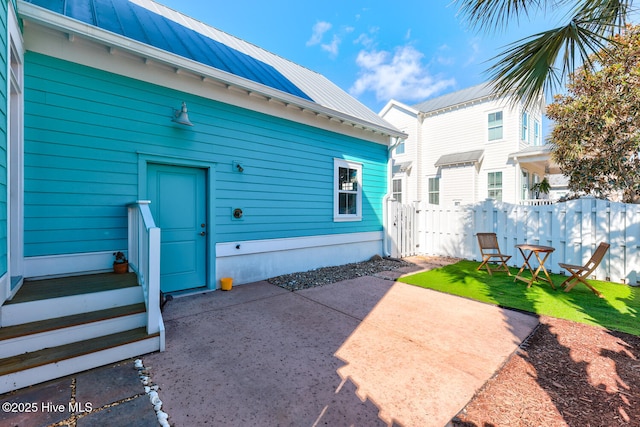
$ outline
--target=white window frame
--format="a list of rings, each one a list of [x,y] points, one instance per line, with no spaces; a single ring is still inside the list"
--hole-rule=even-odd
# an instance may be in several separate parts
[[[540,146],[541,144],[541,128],[540,123],[537,119],[535,120],[534,121],[534,136],[533,145],[536,146]]]
[[[525,142],[529,142],[529,116],[528,112],[524,111],[522,114],[521,119],[522,120],[521,127],[521,140]]]
[[[439,205],[440,203],[440,177],[438,176],[431,176],[433,177],[428,177],[427,182],[427,189],[428,195],[427,199],[429,204]],[[437,190],[432,190],[431,187],[431,182],[433,182],[437,183]],[[432,203],[431,200],[432,200],[432,196],[436,196],[438,200],[437,199],[437,203]]]
[[[525,169],[521,169],[521,200],[526,200],[531,198],[530,195],[531,188],[530,187],[530,175],[529,171]]]
[[[363,168],[361,163],[340,159],[334,159],[333,181],[334,195],[334,222],[357,221],[362,221],[362,201],[363,181],[362,172]],[[339,168],[346,168],[356,170],[357,174],[357,183],[356,190],[343,190],[339,188]],[[356,195],[356,214],[343,214],[339,213],[339,204],[340,194],[344,194],[344,193]]]
[[[486,126],[487,132],[487,141],[490,142],[500,141],[504,139],[504,112],[501,110],[494,111],[489,111],[486,116],[487,118]],[[493,114],[496,114],[499,113],[502,115],[501,122],[499,126],[490,126],[489,116]],[[497,129],[498,127],[502,130],[499,138],[491,139],[491,129]]]
[[[496,200],[500,202],[503,200],[504,192],[504,176],[503,171],[487,171],[487,198]],[[500,187],[492,187],[492,183],[489,177],[493,174],[500,174]],[[493,197],[489,194],[493,191],[500,191],[500,197]]]
[[[403,184],[404,179],[401,177],[395,177],[397,178],[392,178],[392,184],[391,182],[392,187],[391,190],[392,198],[398,202],[398,203],[402,203],[403,199],[403,192],[404,182]],[[400,187],[399,191],[396,191],[395,185],[397,181],[398,184],[399,182],[399,187]]]

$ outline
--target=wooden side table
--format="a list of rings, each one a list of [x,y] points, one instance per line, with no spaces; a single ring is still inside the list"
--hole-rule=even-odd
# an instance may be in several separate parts
[[[544,265],[550,254],[555,251],[555,248],[548,246],[525,244],[520,244],[515,246],[521,253],[524,259],[524,263],[516,275],[514,281],[519,280],[528,283],[527,289],[537,280],[547,281],[553,289],[556,289]],[[539,264],[535,271],[530,265],[529,261],[532,255],[534,254]],[[526,268],[528,268],[532,275],[531,279],[521,276],[521,274]],[[546,277],[538,277],[541,271],[543,272]],[[540,254],[545,254],[541,259]]]

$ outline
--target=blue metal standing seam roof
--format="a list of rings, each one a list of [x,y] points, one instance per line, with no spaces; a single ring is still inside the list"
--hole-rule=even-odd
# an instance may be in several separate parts
[[[28,2],[51,11],[102,29],[212,67],[275,89],[314,102],[310,97],[272,66],[166,18],[127,0],[25,0]]]

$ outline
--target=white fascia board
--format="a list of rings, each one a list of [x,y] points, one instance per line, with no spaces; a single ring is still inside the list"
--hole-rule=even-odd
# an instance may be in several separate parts
[[[323,106],[232,74],[136,41],[48,10],[23,1],[19,0],[19,13],[22,18],[52,29],[66,33],[71,37],[76,35],[106,46],[120,50],[173,67],[178,71],[182,69],[201,76],[203,80],[207,78],[219,81],[226,85],[236,87],[247,92],[247,94],[256,93],[268,99],[273,99],[303,110],[308,110],[317,115],[328,116],[347,125],[392,137],[404,137],[403,133],[395,129],[381,126]]]
[[[420,111],[413,108],[405,104],[394,99],[391,99],[382,109],[378,114],[380,117],[384,117],[392,108],[396,107],[407,112],[408,113],[417,117],[419,115]]]

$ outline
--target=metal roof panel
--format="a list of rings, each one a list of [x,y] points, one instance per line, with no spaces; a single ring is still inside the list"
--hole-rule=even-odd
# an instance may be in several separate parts
[[[201,63],[308,100],[314,100],[270,65],[246,54],[221,43],[150,10],[127,0],[25,0],[30,3],[77,20]]]
[[[475,163],[480,162],[484,154],[484,150],[474,150],[472,151],[462,152],[442,155],[435,164],[435,167],[449,166],[459,164],[471,164]]]
[[[484,83],[475,86],[451,93],[435,98],[427,100],[412,106],[412,107],[424,113],[436,111],[445,108],[451,107],[485,97],[491,96],[493,92],[492,86],[488,83]]]

